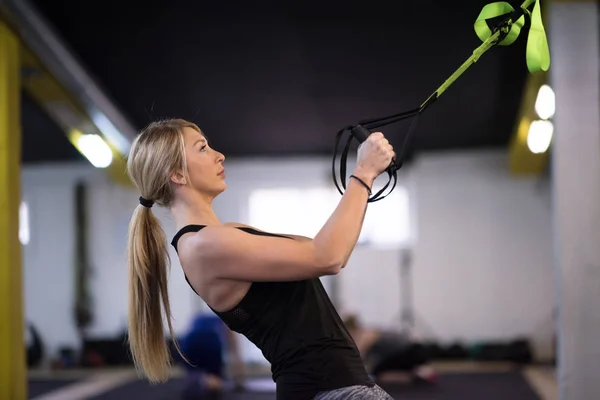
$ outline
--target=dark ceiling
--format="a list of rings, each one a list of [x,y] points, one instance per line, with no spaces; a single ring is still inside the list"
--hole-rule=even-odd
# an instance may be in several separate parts
[[[287,2],[274,7],[211,2],[207,6],[196,1],[90,2],[67,0],[31,1],[137,129],[156,118],[179,117],[193,120],[206,132],[215,147],[229,156],[323,154],[332,153],[335,133],[341,128],[365,118],[384,116],[418,106],[463,62],[480,43],[473,29],[473,23],[486,1],[422,0],[372,3],[308,2]],[[526,74],[524,51],[525,41],[523,36],[514,46],[492,49],[459,79],[422,117],[413,144],[416,151],[499,146],[505,146],[511,134]],[[24,162],[80,157],[56,127],[25,97],[24,102]],[[393,143],[398,146],[408,125],[403,123],[382,128]]]

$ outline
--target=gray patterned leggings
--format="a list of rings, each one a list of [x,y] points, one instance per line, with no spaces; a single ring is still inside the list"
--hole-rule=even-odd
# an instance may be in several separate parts
[[[357,385],[319,393],[313,400],[395,400],[378,385],[370,387],[359,385]]]

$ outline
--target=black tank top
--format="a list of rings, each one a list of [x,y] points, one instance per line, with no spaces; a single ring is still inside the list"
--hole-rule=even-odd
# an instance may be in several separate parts
[[[224,312],[213,311],[230,329],[243,335],[260,349],[266,360],[270,363],[273,379],[276,383],[277,399],[294,400],[311,400],[319,392],[355,385],[373,386],[373,382],[368,376],[358,350],[355,344],[328,296],[320,280],[316,279],[287,282],[253,282],[244,298],[231,310]],[[177,252],[178,239],[184,234],[201,230],[205,225],[188,225],[181,229],[174,237],[171,243]],[[294,240],[287,237],[258,231],[251,228],[238,227],[249,234],[279,237]]]

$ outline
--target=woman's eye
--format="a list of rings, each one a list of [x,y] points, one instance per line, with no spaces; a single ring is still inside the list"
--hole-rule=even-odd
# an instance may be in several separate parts
[[[201,152],[205,151],[207,146],[205,145],[203,145],[200,149]]]

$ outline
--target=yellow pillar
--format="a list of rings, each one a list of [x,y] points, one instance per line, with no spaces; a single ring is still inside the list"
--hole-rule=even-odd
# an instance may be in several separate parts
[[[19,206],[21,197],[20,178],[21,146],[20,111],[20,83],[19,40],[12,30],[2,21],[0,21],[0,399],[23,400],[27,399],[26,356],[24,330],[22,290],[21,246],[18,235],[18,224]]]

